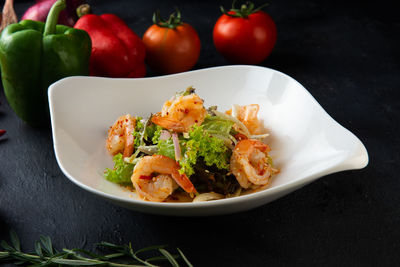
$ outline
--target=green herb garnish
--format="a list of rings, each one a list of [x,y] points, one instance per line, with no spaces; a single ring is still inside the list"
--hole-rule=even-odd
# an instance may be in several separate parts
[[[0,244],[4,251],[0,251],[0,261],[12,262],[16,265],[43,266],[96,266],[94,265],[121,267],[137,267],[144,266],[155,267],[160,266],[151,262],[157,262],[166,261],[172,266],[180,267],[178,260],[182,259],[186,266],[192,267],[193,266],[179,248],[177,248],[178,254],[172,254],[166,250],[166,246],[152,246],[134,251],[131,243],[124,245],[118,245],[107,242],[100,242],[97,246],[110,252],[111,253],[101,255],[82,249],[63,249],[59,251],[53,247],[50,237],[46,236],[40,236],[40,241],[35,241],[35,251],[28,253],[22,251],[20,241],[17,235],[14,231],[10,231],[10,244],[3,240]],[[145,258],[142,256],[153,252],[158,255]]]
[[[113,157],[114,165],[113,169],[111,169],[107,168],[104,173],[104,177],[108,180],[115,183],[123,185],[130,185],[131,183],[131,178],[134,166],[133,164],[130,164],[124,161],[123,155],[119,153]]]

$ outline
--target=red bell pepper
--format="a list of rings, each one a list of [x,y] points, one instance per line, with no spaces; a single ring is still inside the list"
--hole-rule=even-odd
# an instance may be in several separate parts
[[[92,52],[90,60],[90,74],[94,76],[117,77],[133,78],[138,77],[145,77],[146,69],[144,61],[145,57],[145,47],[141,39],[118,17],[112,14],[106,14],[100,15],[88,14],[81,17],[73,27],[87,31],[91,38],[92,42]]]

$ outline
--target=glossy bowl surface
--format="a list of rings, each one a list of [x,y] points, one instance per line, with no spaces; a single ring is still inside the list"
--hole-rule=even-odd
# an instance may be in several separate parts
[[[148,213],[181,216],[200,216],[232,213],[246,210],[263,205],[289,193],[325,175],[346,170],[364,168],[368,163],[368,155],[365,147],[358,138],[331,118],[303,86],[292,78],[282,73],[268,68],[253,66],[224,66],[159,77],[136,79],[118,79],[91,77],[73,77],[62,79],[49,87],[49,101],[55,154],[59,165],[64,174],[74,183],[84,189],[116,204],[134,210]],[[205,107],[216,105],[223,111],[230,108],[232,104],[247,104],[258,103],[260,107],[259,117],[271,135],[266,140],[272,149],[271,154],[276,165],[281,171],[273,180],[269,188],[259,192],[238,197],[214,201],[195,203],[157,203],[138,200],[133,193],[104,179],[103,172],[107,167],[112,168],[112,159],[105,149],[106,131],[119,116],[127,113],[145,117],[160,110],[165,100],[169,99],[175,92],[183,90],[190,85],[194,86],[199,94],[205,101]]]

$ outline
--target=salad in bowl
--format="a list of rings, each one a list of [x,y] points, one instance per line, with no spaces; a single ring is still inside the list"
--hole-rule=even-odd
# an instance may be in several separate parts
[[[264,141],[268,135],[258,118],[259,104],[252,104],[243,106],[233,105],[231,109],[224,112],[219,111],[215,105],[206,109],[203,99],[195,93],[194,87],[189,87],[184,91],[176,94],[164,103],[160,112],[151,115],[147,118],[125,114],[119,117],[109,129],[106,141],[106,148],[113,157],[114,167],[105,169],[104,178],[136,192],[139,198],[146,201],[161,202],[196,202],[214,200],[233,197],[264,189],[279,170],[273,165],[273,161],[269,154],[270,148]]]

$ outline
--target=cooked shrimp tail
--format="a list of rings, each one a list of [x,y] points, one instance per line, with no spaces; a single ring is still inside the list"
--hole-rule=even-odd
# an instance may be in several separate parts
[[[181,188],[182,188],[188,193],[197,193],[197,192],[193,184],[187,176],[186,174],[180,174],[179,171],[178,172],[172,175],[172,176]]]
[[[181,121],[167,117],[163,117],[160,111],[152,116],[151,121],[155,124],[160,126],[166,129],[172,129],[178,132],[184,132],[186,129],[184,125]]]
[[[151,156],[144,156],[136,165],[132,175],[131,180],[139,196],[143,199],[154,201],[163,201],[179,186],[189,193],[196,193],[196,190],[187,176],[179,174],[179,165],[171,158],[161,155],[155,155]]]

